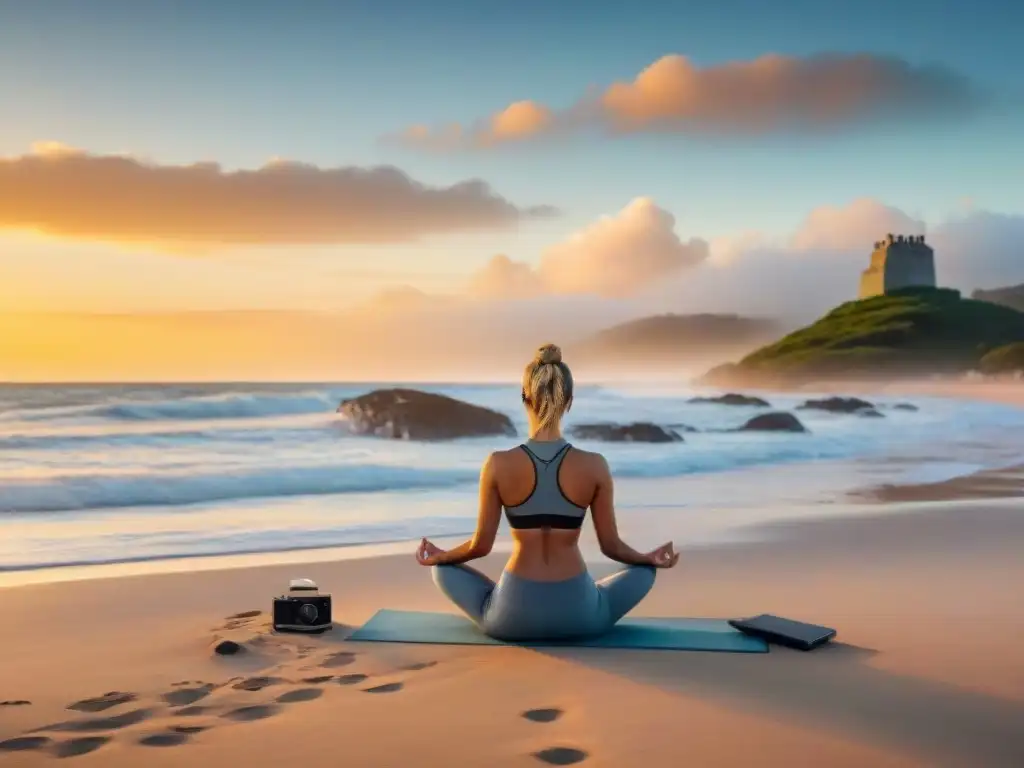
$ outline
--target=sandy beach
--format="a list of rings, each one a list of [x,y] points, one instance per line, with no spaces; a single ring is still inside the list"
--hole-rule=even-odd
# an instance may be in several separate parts
[[[1024,601],[1012,585],[1024,582],[1024,520],[1019,503],[959,495],[960,501],[866,508],[866,516],[772,524],[757,543],[686,549],[680,567],[665,573],[634,615],[728,617],[770,612],[837,627],[838,642],[810,654],[776,648],[765,654],[396,645],[346,642],[346,634],[381,608],[452,611],[410,555],[295,565],[204,571],[200,559],[189,572],[15,586],[0,590],[0,701],[0,764],[32,768],[69,755],[81,766],[223,766],[227,765],[386,766],[677,765],[1020,766],[1024,757]],[[337,628],[316,638],[273,635],[266,620],[270,597],[295,575],[311,576],[334,595]],[[236,657],[216,656],[211,648],[226,637],[247,648]],[[503,558],[494,553],[482,567],[497,575]],[[595,562],[596,575],[610,566]]]

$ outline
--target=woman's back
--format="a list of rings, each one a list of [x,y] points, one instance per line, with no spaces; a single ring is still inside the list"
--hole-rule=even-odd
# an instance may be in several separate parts
[[[555,345],[544,345],[524,371],[522,400],[528,416],[530,440],[515,449],[491,453],[481,471],[477,528],[471,539],[445,552],[424,537],[415,555],[420,564],[434,566],[433,577],[443,592],[489,635],[510,640],[567,638],[599,634],[607,630],[638,603],[653,586],[656,568],[672,568],[679,559],[670,542],[645,555],[631,548],[619,537],[615,521],[613,483],[607,463],[600,454],[578,450],[563,440],[559,420],[572,404],[572,376]],[[595,583],[588,572],[577,544],[588,506],[602,553],[628,567]],[[514,550],[497,584],[465,563],[490,553],[504,512],[514,540]]]
[[[591,506],[600,489],[600,471],[594,471],[604,464],[600,455],[577,449],[563,440],[531,441],[522,446],[495,454],[494,480],[498,496],[510,525],[515,549],[505,569],[522,577],[540,581],[558,581],[575,576],[587,569],[577,544],[587,508]]]

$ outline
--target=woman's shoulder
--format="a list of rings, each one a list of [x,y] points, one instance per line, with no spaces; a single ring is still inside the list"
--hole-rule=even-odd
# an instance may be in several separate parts
[[[520,462],[526,455],[521,444],[509,448],[496,450],[488,455],[485,464],[500,465],[510,462]],[[569,453],[574,461],[596,466],[606,466],[607,462],[600,452],[586,450],[571,444]]]
[[[608,471],[608,464],[603,454],[595,451],[590,451],[578,448],[574,444],[565,460],[570,462],[588,473],[598,477],[605,475]]]
[[[584,460],[591,461],[604,461],[603,454],[595,451],[590,451],[580,448],[575,445],[571,445],[571,453]]]

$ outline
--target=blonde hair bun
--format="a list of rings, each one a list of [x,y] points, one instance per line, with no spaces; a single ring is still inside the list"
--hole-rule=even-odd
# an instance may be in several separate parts
[[[543,365],[554,364],[562,363],[562,356],[561,349],[556,345],[548,343],[542,346],[536,351],[535,361],[539,364]]]

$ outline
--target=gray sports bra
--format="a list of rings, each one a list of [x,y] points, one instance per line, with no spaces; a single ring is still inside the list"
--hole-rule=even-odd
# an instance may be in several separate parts
[[[547,528],[570,529],[581,528],[587,509],[572,502],[564,495],[559,482],[559,472],[563,459],[572,446],[564,439],[552,441],[536,441],[531,439],[519,447],[531,458],[534,468],[535,477],[533,490],[522,503],[514,506],[504,506],[505,513],[511,527],[515,529]]]

